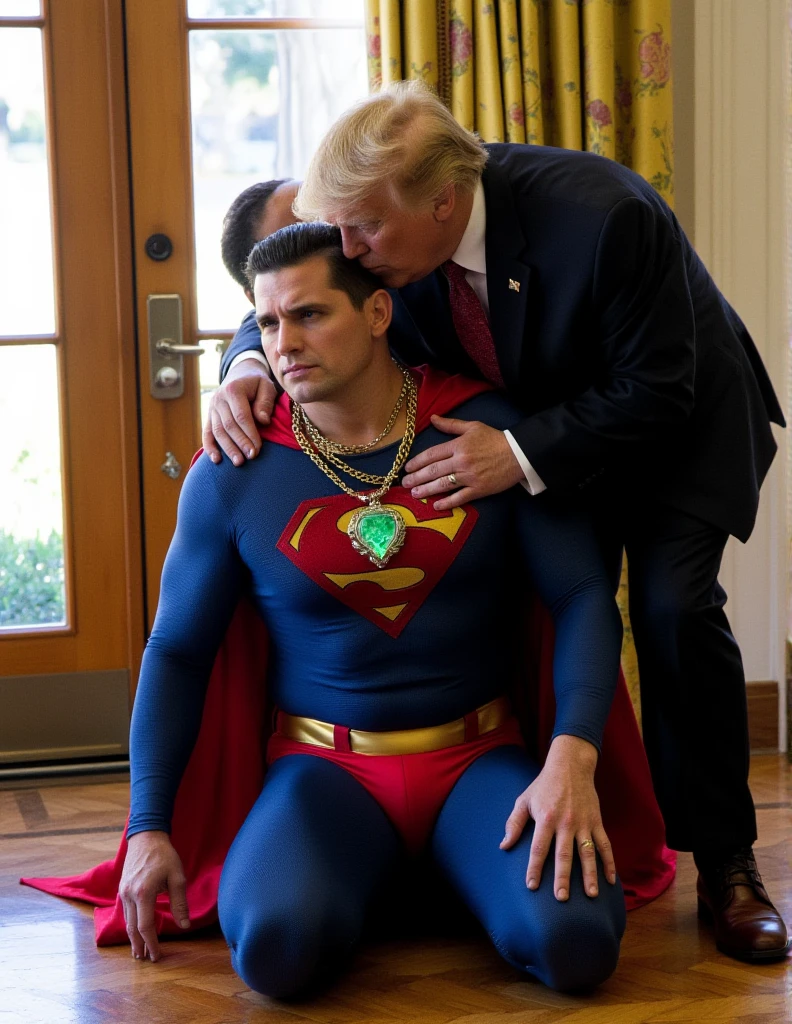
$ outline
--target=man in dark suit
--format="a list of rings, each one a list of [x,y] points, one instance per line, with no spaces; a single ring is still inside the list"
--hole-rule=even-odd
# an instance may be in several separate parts
[[[746,961],[784,957],[789,944],[787,930],[761,884],[751,849],[757,832],[747,779],[749,755],[744,677],[740,655],[723,610],[726,596],[716,579],[728,535],[747,541],[755,520],[760,486],[776,450],[769,422],[785,424],[776,396],[746,328],[715,286],[667,205],[643,179],[619,165],[593,155],[533,146],[484,145],[460,128],[438,100],[419,86],[403,84],[366,101],[340,118],[321,143],[296,202],[298,216],[330,220],[341,228],[346,256],[356,257],[396,292],[392,346],[403,360],[486,377],[505,389],[526,415],[510,432],[455,420],[435,421],[452,438],[410,461],[404,482],[418,498],[433,497],[437,508],[449,508],[520,483],[540,502],[543,491],[575,493],[596,518],[616,586],[625,548],[630,570],[630,609],[639,661],[645,741],[671,847],[693,851],[699,871],[699,909],[713,920],[721,950]],[[228,357],[255,346],[251,339],[237,338]],[[254,375],[248,397],[268,386]]]

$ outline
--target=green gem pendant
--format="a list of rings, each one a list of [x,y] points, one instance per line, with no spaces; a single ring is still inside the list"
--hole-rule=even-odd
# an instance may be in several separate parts
[[[403,546],[406,535],[406,527],[402,516],[392,509],[378,504],[362,508],[355,513],[350,522],[347,531],[355,550],[366,557],[378,567],[384,566]]]

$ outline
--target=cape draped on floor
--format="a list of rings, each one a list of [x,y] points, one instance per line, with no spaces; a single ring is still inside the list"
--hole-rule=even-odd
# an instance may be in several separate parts
[[[228,849],[263,787],[269,718],[266,691],[268,639],[266,628],[248,600],[243,598],[235,612],[213,666],[198,739],[181,782],[175,802],[171,838],[185,869],[191,928],[184,932],[171,917],[167,893],[158,895],[155,916],[158,934],[185,936],[217,922],[217,894],[221,871]],[[635,909],[660,895],[674,879],[676,857],[664,844],[665,828],[653,791],[647,759],[624,678],[620,675],[595,776],[604,825],[611,841],[628,909]],[[555,717],[552,669],[554,638],[553,624],[548,612],[535,599],[528,610],[525,633],[527,678],[511,694],[529,747],[542,761],[547,754]],[[93,903],[97,946],[128,943],[123,911],[118,892],[127,846],[124,832],[116,856],[77,876],[21,879],[22,883],[51,894]],[[429,426],[431,414],[444,414],[490,386],[421,367],[417,432]],[[287,399],[282,395],[270,425],[262,430],[263,439],[296,448]]]

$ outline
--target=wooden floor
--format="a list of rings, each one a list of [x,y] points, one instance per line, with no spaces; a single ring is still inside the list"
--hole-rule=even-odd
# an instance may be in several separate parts
[[[619,967],[613,978],[591,997],[575,998],[558,995],[516,973],[477,935],[368,940],[349,971],[326,995],[300,1004],[277,1004],[252,994],[232,972],[225,944],[219,935],[166,943],[160,963],[134,962],[127,947],[96,949],[90,908],[48,896],[17,884],[18,875],[74,873],[114,854],[127,806],[127,785],[120,783],[0,791],[0,1024],[111,1024],[235,1024],[239,1022],[354,1024],[409,1022],[483,1024],[553,1024],[694,1024],[738,1021],[742,1024],[792,1023],[792,961],[762,966],[744,966],[717,953],[710,932],[695,917],[695,875],[689,855],[682,855],[678,880],[661,899],[630,914]],[[792,773],[786,760],[775,755],[754,758],[751,782],[759,817],[758,861],[769,890],[788,921],[792,921],[792,871],[790,867]]]

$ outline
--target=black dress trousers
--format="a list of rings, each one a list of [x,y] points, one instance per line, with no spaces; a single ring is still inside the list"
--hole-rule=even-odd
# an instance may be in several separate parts
[[[745,682],[741,656],[724,610],[727,595],[717,579],[728,534],[707,522],[620,487],[609,494],[603,489],[589,499],[614,583],[617,588],[623,551],[627,551],[631,618],[640,674],[643,735],[657,797],[666,823],[668,846],[678,850],[704,851],[752,844],[756,838],[756,817],[748,783],[750,753]]]

